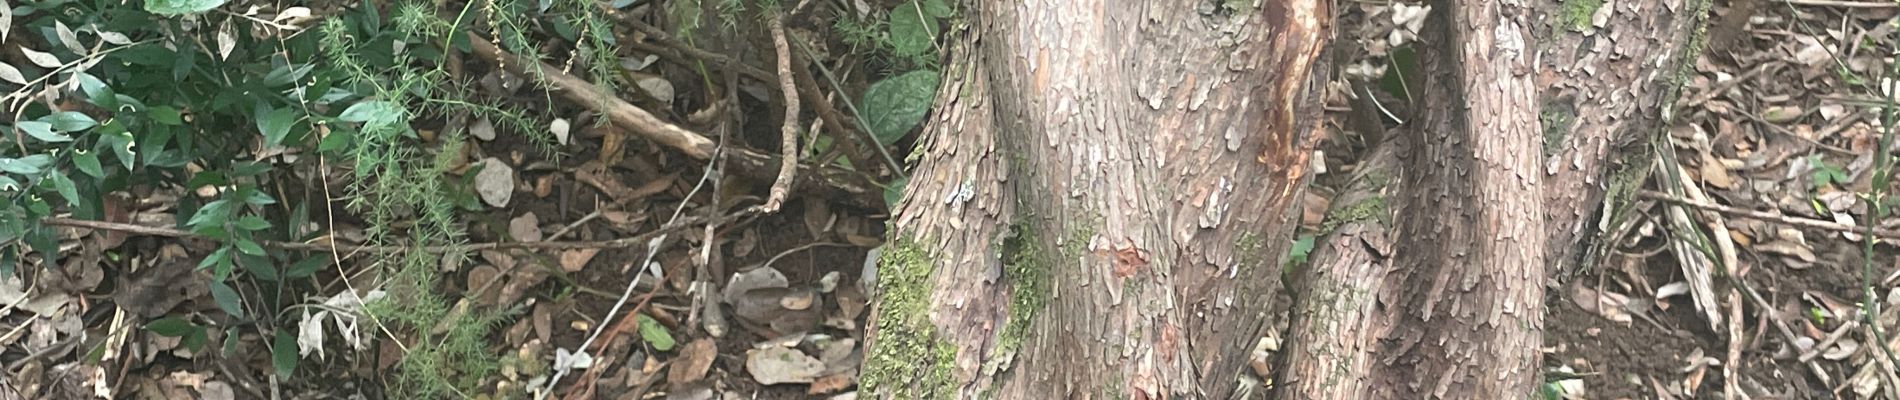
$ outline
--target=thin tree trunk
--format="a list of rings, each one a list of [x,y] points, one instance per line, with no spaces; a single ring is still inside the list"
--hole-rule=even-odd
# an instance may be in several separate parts
[[[1293,317],[1277,380],[1279,398],[1517,398],[1527,394],[1535,382],[1542,293],[1548,267],[1569,268],[1596,239],[1605,197],[1626,196],[1646,171],[1645,140],[1663,129],[1665,110],[1674,100],[1682,67],[1693,59],[1706,0],[1642,0],[1611,3],[1611,10],[1583,9],[1569,2],[1540,0],[1528,21],[1508,17],[1526,12],[1505,4],[1506,17],[1490,21],[1460,20],[1448,24],[1443,15],[1467,18],[1496,5],[1473,1],[1439,1],[1426,30],[1445,36],[1448,29],[1467,30],[1462,36],[1424,38],[1436,51],[1426,52],[1428,82],[1419,106],[1428,116],[1375,150],[1352,185],[1334,201],[1328,224],[1333,230],[1318,240],[1309,266],[1296,274]],[[1503,42],[1498,23],[1531,25],[1529,45],[1540,48],[1536,73],[1527,73],[1524,64],[1487,65],[1486,46]],[[1457,94],[1495,92],[1515,86],[1508,108],[1462,98]],[[1537,104],[1522,104],[1525,78],[1535,80]],[[1526,117],[1534,127],[1536,151],[1524,147]],[[1401,166],[1394,158],[1394,144],[1411,152]],[[1385,207],[1388,190],[1400,193],[1392,208]],[[1509,154],[1485,153],[1485,147],[1512,149]],[[1525,157],[1536,160],[1536,167],[1524,170]],[[1400,176],[1395,187],[1384,182],[1386,176]],[[1459,256],[1490,261],[1458,262]],[[1471,74],[1473,67],[1494,69]]]
[[[882,398],[1224,398],[1236,388],[1247,350],[1264,328],[1265,315],[1280,285],[1278,263],[1290,240],[1294,206],[1307,178],[1312,126],[1328,12],[1325,1],[1225,2],[1095,1],[1013,3],[980,0],[963,8],[969,25],[951,32],[948,67],[921,144],[921,160],[893,217],[893,239],[881,256],[862,392]]]

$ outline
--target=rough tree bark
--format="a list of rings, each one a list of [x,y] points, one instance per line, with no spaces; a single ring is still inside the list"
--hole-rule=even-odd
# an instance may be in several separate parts
[[[1326,0],[1156,2],[1101,0],[1021,3],[984,0],[964,2],[965,23],[950,29],[949,62],[918,151],[922,158],[892,219],[892,239],[880,257],[862,392],[880,398],[1225,398],[1236,388],[1248,347],[1260,336],[1271,299],[1280,286],[1278,262],[1290,242],[1295,205],[1307,178],[1313,126],[1329,12]]]
[[[1418,104],[1425,117],[1380,146],[1327,214],[1329,232],[1317,242],[1310,267],[1296,274],[1293,317],[1279,370],[1277,398],[1520,398],[1535,384],[1542,295],[1547,273],[1576,265],[1602,232],[1606,200],[1628,195],[1648,169],[1647,139],[1661,131],[1684,69],[1699,50],[1699,30],[1709,3],[1697,0],[1645,0],[1608,2],[1610,9],[1594,9],[1582,2],[1531,1],[1528,10],[1511,2],[1450,0],[1434,2],[1434,19],[1428,21],[1425,99]],[[1533,74],[1526,64],[1490,64],[1504,35],[1496,26],[1526,26],[1539,61]],[[1513,88],[1507,108],[1470,96]],[[1509,154],[1486,153],[1500,140],[1510,140]],[[1533,104],[1523,97],[1527,80],[1538,90]],[[1527,120],[1542,129],[1529,136],[1522,129]],[[1493,9],[1508,10],[1502,15],[1473,15]],[[1537,161],[1533,168],[1525,168],[1526,157]],[[1386,207],[1388,194],[1399,196]]]

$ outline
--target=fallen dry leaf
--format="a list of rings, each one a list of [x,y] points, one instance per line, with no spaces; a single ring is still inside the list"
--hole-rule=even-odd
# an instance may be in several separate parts
[[[599,253],[600,249],[593,248],[583,249],[570,250],[562,252],[560,256],[560,264],[563,270],[567,272],[576,272],[582,270],[585,266],[593,257]]]
[[[668,383],[678,385],[699,380],[705,377],[718,352],[714,341],[710,338],[698,338],[677,349],[679,353],[668,369],[667,378]]]
[[[500,272],[496,267],[488,265],[482,265],[468,270],[466,281],[466,290],[483,290],[479,293],[469,293],[480,303],[484,305],[493,305],[498,298],[500,293],[492,282],[500,277]]]
[[[792,348],[775,346],[748,352],[746,366],[747,371],[762,385],[770,385],[786,383],[809,383],[814,381],[825,368],[822,362]]]

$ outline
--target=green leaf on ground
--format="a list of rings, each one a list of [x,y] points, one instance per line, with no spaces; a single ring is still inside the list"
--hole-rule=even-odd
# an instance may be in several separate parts
[[[655,320],[643,314],[637,314],[638,329],[642,339],[656,350],[661,351],[669,351],[676,346],[676,342],[667,329]]]

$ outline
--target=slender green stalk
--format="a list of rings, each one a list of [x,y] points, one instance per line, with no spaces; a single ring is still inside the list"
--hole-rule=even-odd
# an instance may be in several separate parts
[[[1868,215],[1863,218],[1864,231],[1862,236],[1863,252],[1862,284],[1864,305],[1862,316],[1877,344],[1890,366],[1900,366],[1900,359],[1896,358],[1878,321],[1884,301],[1876,294],[1874,253],[1878,237],[1873,234],[1878,224],[1888,213],[1886,201],[1886,190],[1889,185],[1892,163],[1890,155],[1897,115],[1895,90],[1893,82],[1900,77],[1900,62],[1890,62],[1886,75],[1878,86],[1885,102],[1882,114],[1883,131],[1877,143],[1874,156],[1874,170],[1870,192],[1865,199],[1869,205]],[[1891,35],[1895,48],[1890,51],[1890,56],[1900,52],[1900,30]]]

